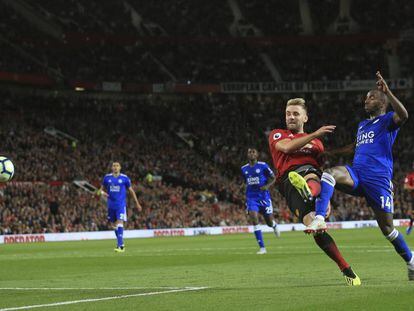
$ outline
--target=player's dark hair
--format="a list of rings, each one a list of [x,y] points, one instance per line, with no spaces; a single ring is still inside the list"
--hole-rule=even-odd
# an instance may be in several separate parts
[[[373,89],[368,92],[373,92],[378,94],[380,98],[384,103],[388,105],[389,101],[387,95],[383,92],[377,89]]]

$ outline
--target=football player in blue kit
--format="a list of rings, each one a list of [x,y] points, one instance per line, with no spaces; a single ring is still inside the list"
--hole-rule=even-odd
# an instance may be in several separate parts
[[[329,201],[333,194],[335,188],[352,195],[365,197],[368,204],[373,210],[378,224],[383,234],[393,245],[396,251],[404,260],[407,264],[409,280],[414,281],[414,257],[402,234],[393,227],[393,186],[392,182],[393,168],[392,146],[400,128],[408,119],[408,112],[402,103],[396,98],[379,72],[377,72],[377,88],[368,92],[365,101],[365,110],[370,117],[359,123],[356,138],[356,143],[343,148],[341,153],[354,150],[353,166],[339,166],[330,168],[324,171],[321,180],[321,192],[316,201],[316,219],[307,227],[308,231],[315,232],[327,226],[324,221]],[[391,103],[393,111],[387,112],[388,103]]]
[[[267,254],[259,224],[258,212],[262,214],[268,226],[273,228],[275,234],[278,238],[280,234],[273,216],[273,209],[271,197],[269,190],[270,186],[274,184],[276,179],[274,174],[270,167],[264,162],[258,162],[258,150],[254,148],[249,148],[247,154],[249,163],[241,167],[241,172],[245,182],[246,188],[246,210],[249,216],[249,221],[254,227],[254,233],[260,249],[256,254]]]
[[[103,179],[101,187],[97,192],[98,196],[104,195],[107,197],[108,215],[108,220],[114,229],[117,240],[117,246],[115,249],[116,252],[124,252],[125,250],[123,236],[124,223],[127,219],[126,205],[127,191],[131,194],[138,210],[141,212],[142,208],[132,187],[131,186],[131,182],[128,176],[124,174],[121,174],[121,166],[119,162],[112,162],[112,173],[106,175]]]

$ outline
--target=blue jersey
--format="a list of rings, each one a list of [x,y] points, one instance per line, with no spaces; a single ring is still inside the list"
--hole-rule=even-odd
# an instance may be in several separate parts
[[[361,173],[362,175],[371,176],[385,177],[391,180],[393,173],[393,164],[392,147],[400,128],[393,122],[393,112],[389,112],[372,119],[368,119],[360,122],[358,127],[356,147],[353,163],[353,168]]]
[[[131,181],[127,175],[121,174],[116,177],[112,174],[107,174],[103,179],[102,185],[103,185],[105,189],[108,194],[108,201],[107,199],[108,208],[113,209],[121,209],[126,207],[127,188],[128,190],[131,185]]]
[[[268,190],[261,190],[260,188],[268,183],[269,179],[273,177],[274,179],[274,174],[270,167],[264,162],[257,162],[254,166],[250,166],[250,164],[247,164],[241,167],[241,171],[244,179],[246,183],[246,196],[249,200],[249,198],[264,198],[262,199],[270,198],[270,194]]]

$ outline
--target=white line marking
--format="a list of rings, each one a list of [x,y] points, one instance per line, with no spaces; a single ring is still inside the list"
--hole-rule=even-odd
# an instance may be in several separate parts
[[[100,298],[84,299],[80,300],[68,301],[54,303],[46,304],[34,305],[17,307],[13,307],[0,309],[0,311],[5,311],[22,310],[38,308],[59,306],[91,302],[105,301],[110,300],[130,298],[133,297],[148,296],[164,294],[181,292],[190,291],[196,291],[206,289],[209,287],[185,287],[187,288],[176,289],[164,291],[160,291],[144,293],[126,295],[106,297]]]
[[[175,289],[194,288],[192,287],[174,287],[160,286],[156,287],[150,286],[152,287],[111,287],[89,288],[88,287],[82,288],[76,288],[64,287],[54,288],[24,287],[8,287],[0,288],[0,290],[12,290],[20,291],[41,290],[54,290],[58,291],[69,290],[127,290],[148,289]]]

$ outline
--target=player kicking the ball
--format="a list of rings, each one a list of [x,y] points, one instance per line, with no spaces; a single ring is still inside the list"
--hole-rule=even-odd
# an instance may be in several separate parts
[[[393,186],[392,182],[393,168],[392,146],[398,133],[400,126],[404,124],[408,118],[408,113],[404,106],[393,94],[381,74],[377,71],[377,88],[368,92],[365,101],[365,110],[368,114],[369,118],[359,123],[357,132],[356,145],[350,145],[348,149],[355,152],[352,166],[338,166],[325,170],[322,176],[321,191],[316,200],[316,217],[306,229],[314,232],[321,228],[326,226],[324,221],[328,208],[328,204],[333,194],[335,188],[352,195],[365,197],[368,204],[373,210],[378,224],[383,234],[393,245],[396,251],[403,259],[407,263],[409,280],[414,281],[414,257],[412,252],[402,236],[393,226]],[[390,101],[393,111],[385,112]]]
[[[320,178],[322,174],[318,160],[318,156],[324,151],[323,143],[317,138],[334,131],[335,127],[331,125],[322,127],[313,133],[307,134],[304,131],[304,124],[308,121],[307,108],[305,104],[305,100],[301,98],[296,98],[288,101],[286,109],[286,123],[287,129],[275,129],[269,135],[269,147],[272,155],[274,166],[278,171],[277,180],[279,187],[279,191],[287,201],[290,210],[295,215],[307,226],[311,224],[315,216],[315,204],[312,198],[320,193]],[[345,260],[340,252],[331,236],[326,232],[326,224],[318,234],[314,234],[314,239],[317,245],[336,263],[343,274],[348,285],[353,286],[357,286],[361,284],[360,278],[354,272],[350,266]],[[296,181],[296,183],[301,185],[300,189],[301,193],[292,185],[292,181]]]
[[[132,196],[138,210],[139,211],[143,210],[134,191],[131,186],[131,182],[128,176],[120,173],[121,171],[121,166],[119,162],[113,162],[112,167],[112,173],[106,175],[103,179],[101,187],[97,192],[98,196],[104,195],[107,196],[108,216],[108,220],[114,229],[117,240],[117,246],[115,249],[116,252],[124,252],[125,250],[123,239],[123,233],[124,221],[127,221],[126,204],[127,190]]]
[[[241,173],[245,181],[246,187],[246,210],[249,216],[250,223],[254,226],[254,233],[260,249],[257,253],[261,255],[267,253],[264,243],[261,230],[259,224],[258,213],[260,212],[263,216],[267,225],[273,229],[276,236],[279,237],[280,235],[277,225],[273,217],[273,209],[271,197],[269,190],[270,186],[274,184],[275,180],[274,174],[270,167],[264,162],[258,162],[258,151],[254,148],[249,148],[247,154],[249,163],[241,167]]]

